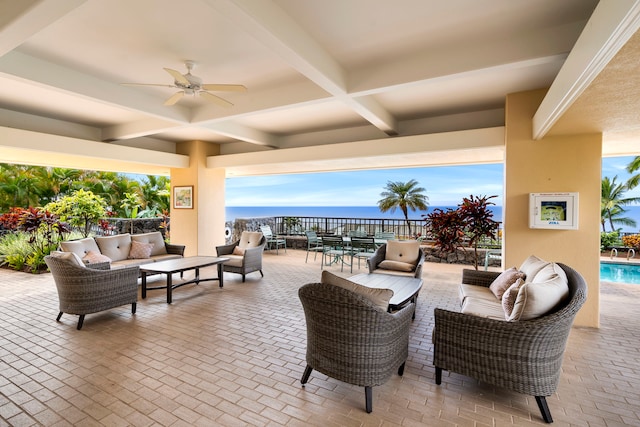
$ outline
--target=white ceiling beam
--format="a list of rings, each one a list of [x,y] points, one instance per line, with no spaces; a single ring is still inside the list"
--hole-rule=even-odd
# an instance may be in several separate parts
[[[274,135],[259,131],[253,128],[248,127],[229,121],[224,122],[213,123],[201,126],[218,134],[243,141],[272,148],[279,148],[279,139]]]
[[[87,0],[23,0],[17,1],[5,0],[0,5],[0,57],[22,44],[29,38],[70,12],[85,2]]]
[[[371,123],[390,135],[394,135],[398,133],[396,120],[379,105],[368,100],[358,99],[349,96],[347,92],[346,75],[340,64],[288,15],[274,3],[265,1],[245,0],[206,0],[210,5],[233,21],[281,57],[292,67],[331,94],[344,102]]]
[[[175,130],[177,128],[182,127],[171,122],[154,118],[149,118],[149,119],[126,123],[116,125],[102,128],[101,139],[106,142],[113,141],[136,138],[156,134],[165,131]]]
[[[640,27],[640,0],[601,0],[595,10],[575,45],[535,114],[533,118],[533,139],[542,139],[558,120],[593,81],[628,40]]]

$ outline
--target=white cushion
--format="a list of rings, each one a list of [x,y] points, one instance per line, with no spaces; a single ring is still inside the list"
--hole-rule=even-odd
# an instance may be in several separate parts
[[[64,260],[72,264],[80,267],[85,268],[85,265],[81,258],[74,252],[52,251],[50,254],[52,257]]]
[[[263,236],[263,232],[255,232],[243,231],[239,240],[238,247],[243,249],[255,247],[259,246],[261,240]]]
[[[136,234],[131,235],[131,240],[136,241],[142,243],[148,243],[153,244],[150,256],[162,255],[167,254],[164,240],[160,231],[155,232]]]
[[[107,262],[111,263],[111,259],[97,251],[90,251],[81,259],[85,262],[89,264]]]
[[[497,320],[505,320],[504,312],[500,304],[495,299],[489,300],[478,298],[467,297],[464,302],[461,309],[461,313]]]
[[[385,259],[378,264],[378,267],[382,269],[392,270],[406,272],[411,272],[415,270],[415,264],[404,262]]]
[[[343,288],[365,297],[371,301],[377,306],[386,312],[388,309],[389,301],[393,296],[393,292],[391,289],[375,288],[370,288],[356,283],[349,280],[333,274],[326,270],[322,272],[321,281],[322,283],[329,284]]]
[[[65,252],[72,252],[79,256],[80,258],[84,258],[90,251],[96,252],[100,252],[100,251],[94,239],[90,237],[71,241],[60,242],[60,248]]]
[[[416,240],[399,241],[397,240],[391,240],[386,243],[385,261],[386,260],[396,261],[416,265],[419,259],[420,243]]]
[[[536,274],[544,267],[550,263],[543,260],[534,255],[531,255],[523,262],[519,269],[519,270],[525,274],[525,281],[530,282],[534,280]]]
[[[103,236],[95,237],[95,240],[102,254],[107,256],[113,261],[120,261],[125,260],[128,258],[131,246],[131,235],[127,233],[128,234],[122,234],[111,236]]]
[[[543,268],[536,276],[536,282],[531,282],[527,281],[519,289],[511,315],[506,319],[510,321],[528,320],[540,317],[550,312],[569,296],[569,290],[566,275],[559,265],[553,263]],[[547,279],[543,281],[538,281],[538,277],[541,279]]]

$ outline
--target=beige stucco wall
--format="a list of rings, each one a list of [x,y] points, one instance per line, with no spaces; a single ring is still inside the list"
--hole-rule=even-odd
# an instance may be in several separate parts
[[[185,255],[215,255],[215,246],[224,244],[225,196],[225,178],[223,169],[206,169],[206,157],[219,154],[219,145],[198,141],[178,143],[177,150],[178,154],[188,155],[190,159],[189,168],[171,169],[171,187],[194,185],[194,209],[173,209],[173,198],[171,213],[171,242],[186,245]]]
[[[545,94],[543,90],[508,95],[506,103],[504,225],[504,267],[518,266],[529,255],[534,254],[546,260],[562,262],[571,266],[583,275],[588,285],[588,299],[576,318],[575,326],[599,327],[599,232],[602,134],[589,134],[551,137],[536,141],[532,139],[532,117]],[[530,229],[528,224],[529,212],[529,192],[579,192],[579,230],[560,230]]]

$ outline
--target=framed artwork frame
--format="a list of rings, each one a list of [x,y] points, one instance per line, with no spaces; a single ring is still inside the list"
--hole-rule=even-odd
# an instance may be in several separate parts
[[[193,209],[193,186],[175,186],[173,189],[173,207],[176,209]]]

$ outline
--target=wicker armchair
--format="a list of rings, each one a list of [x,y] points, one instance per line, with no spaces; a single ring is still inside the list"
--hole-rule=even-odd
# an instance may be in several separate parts
[[[396,370],[402,376],[408,353],[409,328],[415,304],[410,304],[399,311],[391,314],[378,307],[367,298],[345,289],[330,284],[312,283],[302,286],[299,290],[299,296],[305,312],[307,331],[306,369],[301,380],[302,385],[306,384],[313,369],[333,378],[347,383],[365,387],[366,410],[369,414],[372,410],[372,387],[385,383]]]
[[[260,239],[256,246],[247,247],[248,239],[254,239],[256,236],[249,236],[257,232],[251,233],[244,231],[239,240],[231,244],[219,246],[216,247],[217,256],[230,258],[223,265],[223,271],[240,274],[242,275],[242,282],[245,282],[245,276],[250,273],[257,271],[264,277],[262,270],[262,262],[263,254],[266,243],[265,237],[260,233]],[[234,254],[234,251],[237,246],[243,247],[244,251],[243,255]]]
[[[436,371],[436,385],[441,383],[443,369],[478,379],[483,382],[535,397],[545,423],[552,423],[552,418],[545,398],[556,391],[560,375],[563,356],[574,317],[586,300],[587,288],[583,277],[573,269],[563,264],[558,264],[567,274],[570,296],[566,303],[555,311],[542,317],[530,320],[510,322],[490,319],[436,308],[434,312],[435,321],[434,336],[434,363]],[[463,270],[463,283],[488,287],[499,274],[495,272]]]
[[[59,321],[63,313],[80,315],[76,329],[81,330],[86,314],[94,313],[127,304],[132,304],[131,314],[135,314],[138,291],[138,283],[139,267],[135,266],[113,270],[109,270],[109,263],[90,264],[86,267],[78,265],[68,259],[46,256],[45,261],[54,277],[59,299],[59,313],[56,320]]]
[[[415,269],[410,272],[399,271],[384,269],[380,268],[380,263],[386,260],[386,256],[387,244],[382,244],[367,261],[370,273],[375,273],[392,274],[409,276],[417,278],[421,278],[422,276],[423,265],[425,260],[425,256],[423,251],[419,249],[418,252],[418,258],[415,264]]]

